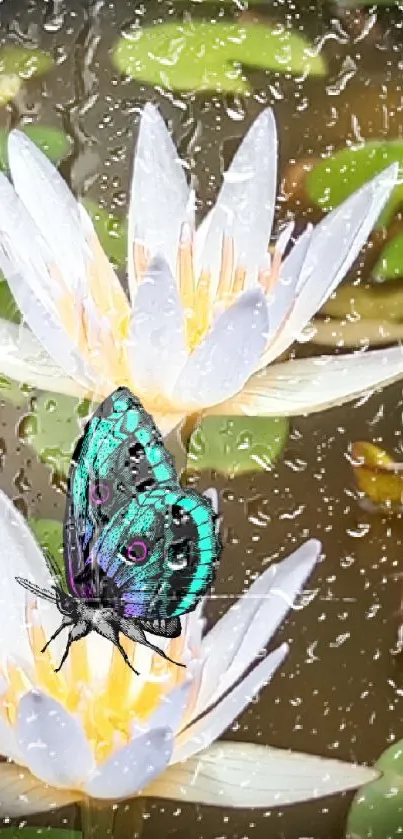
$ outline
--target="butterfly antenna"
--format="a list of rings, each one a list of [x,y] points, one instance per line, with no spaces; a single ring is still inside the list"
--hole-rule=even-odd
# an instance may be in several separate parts
[[[16,581],[26,589],[35,595],[56,604],[56,593],[52,590],[44,589],[29,581],[24,578],[16,577]]]
[[[62,574],[60,569],[55,559],[49,552],[45,550],[44,554],[47,566],[53,578],[58,582],[61,587],[63,587],[63,582],[64,582]]]

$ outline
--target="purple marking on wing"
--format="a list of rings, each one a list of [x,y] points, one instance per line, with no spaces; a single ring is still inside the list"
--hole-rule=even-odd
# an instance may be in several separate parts
[[[95,505],[100,505],[107,502],[110,497],[110,489],[107,484],[98,482],[89,485],[89,497],[91,502]]]
[[[147,558],[148,550],[146,545],[143,541],[139,540],[135,540],[128,545],[127,552],[127,558],[134,563],[139,564],[143,563]]]

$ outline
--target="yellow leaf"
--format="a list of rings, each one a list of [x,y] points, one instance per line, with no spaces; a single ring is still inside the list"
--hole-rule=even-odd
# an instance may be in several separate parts
[[[359,441],[353,444],[351,449],[352,463],[356,482],[359,490],[376,506],[397,507],[403,505],[403,463],[397,463],[384,451],[373,444]]]

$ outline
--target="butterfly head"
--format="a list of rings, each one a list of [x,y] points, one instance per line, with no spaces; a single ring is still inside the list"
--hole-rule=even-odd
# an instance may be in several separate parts
[[[77,612],[77,605],[75,599],[71,595],[60,588],[56,588],[55,592],[56,594],[56,604],[61,614],[67,617],[74,618]]]

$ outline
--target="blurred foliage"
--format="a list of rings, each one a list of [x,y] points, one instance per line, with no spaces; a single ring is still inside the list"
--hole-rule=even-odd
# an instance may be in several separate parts
[[[388,285],[355,285],[351,283],[345,283],[337,289],[334,295],[327,300],[320,312],[334,318],[341,318],[346,316],[351,320],[362,318],[395,322],[403,322],[403,284],[399,283]]]
[[[0,49],[0,74],[16,74],[21,78],[25,80],[48,72],[54,65],[54,59],[48,54],[36,49],[31,49],[23,47],[11,45],[7,45]]]
[[[395,463],[387,453],[372,443],[358,441],[351,446],[351,459],[356,483],[358,488],[371,503],[376,507],[392,509],[396,508],[401,509],[403,498],[403,464]]]
[[[287,418],[235,416],[219,416],[211,415],[204,418],[191,436],[188,449],[187,471],[213,470],[227,476],[233,476],[246,473],[268,471],[282,452],[288,439],[289,425]]]
[[[79,421],[86,418],[91,412],[91,406],[88,400],[80,400],[70,396],[51,393],[41,393],[35,400],[35,406],[33,411],[25,416],[20,425],[20,436],[34,449],[41,461],[47,464],[58,475],[67,476],[75,445],[82,432],[82,425]]]
[[[381,778],[363,787],[357,792],[350,809],[347,826],[347,839],[400,839],[402,834],[403,818],[403,739],[390,747],[385,751],[374,766],[383,773]]]
[[[339,205],[354,192],[392,163],[398,162],[400,166],[400,175],[399,182],[378,222],[379,226],[387,224],[403,200],[403,140],[391,140],[389,141],[370,141],[358,147],[352,147],[341,149],[333,155],[318,162],[306,175],[306,190],[311,200],[327,213]]]
[[[52,519],[39,519],[31,518],[27,521],[35,537],[45,554],[49,554],[55,561],[62,574],[63,579],[65,579],[64,563],[63,556],[63,526],[62,522]]]
[[[4,105],[15,97],[21,88],[23,81],[30,79],[35,76],[43,74],[52,68],[54,62],[51,56],[40,51],[12,45],[4,46],[0,51],[0,106]]]
[[[250,92],[251,87],[242,69],[242,65],[275,71],[282,74],[308,74],[322,76],[327,72],[323,56],[315,54],[311,44],[301,34],[276,26],[249,23],[193,21],[180,23],[174,22],[138,28],[120,38],[113,52],[113,61],[121,73],[162,88],[186,91],[213,91],[243,94]]]
[[[375,279],[381,282],[403,277],[403,232],[398,234],[386,244],[372,272]]]
[[[319,161],[307,170],[304,180],[304,188],[310,201],[326,212],[331,211],[372,178],[394,162],[400,163],[399,181],[377,223],[378,229],[388,225],[397,211],[403,206],[403,140],[386,140],[384,141],[369,141],[360,146],[341,149],[331,156]],[[372,272],[375,279],[379,282],[395,279],[403,276],[403,233],[399,233],[386,243]]]
[[[120,267],[125,265],[126,261],[128,245],[128,239],[127,218],[120,218],[111,212],[101,207],[95,202],[90,199],[85,198],[81,201],[91,217],[97,234],[101,244],[105,252],[116,268]]]
[[[58,164],[68,153],[71,146],[71,142],[67,135],[62,131],[55,128],[39,124],[33,125],[23,125],[19,127],[19,130],[25,133],[52,162]],[[0,168],[4,170],[8,168],[7,153],[7,142],[8,132],[0,129]]]

